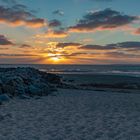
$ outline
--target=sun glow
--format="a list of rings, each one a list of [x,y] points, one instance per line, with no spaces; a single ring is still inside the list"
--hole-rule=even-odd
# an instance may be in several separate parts
[[[51,60],[55,62],[59,62],[61,59],[58,57],[52,57]]]
[[[68,61],[62,56],[51,56],[49,59],[50,63],[56,64],[57,62],[57,64],[60,63],[58,64],[65,63]]]

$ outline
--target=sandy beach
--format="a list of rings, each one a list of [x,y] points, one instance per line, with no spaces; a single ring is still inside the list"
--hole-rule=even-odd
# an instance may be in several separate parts
[[[140,96],[139,92],[140,90],[139,77],[111,75],[79,75],[81,74],[74,75],[70,74],[66,75],[65,74],[61,75],[51,74],[31,68],[5,68],[0,70],[0,140],[140,140]]]
[[[140,140],[140,134],[139,132],[140,128],[140,95],[138,94],[116,93],[118,92],[104,92],[80,90],[59,89],[59,90],[51,95],[45,97],[35,98],[24,100],[16,98],[7,103],[0,106],[0,140],[131,140]]]
[[[132,89],[132,93],[139,93],[140,87],[140,77],[124,75],[120,75],[104,74],[59,74],[63,81],[63,82],[68,84],[69,85],[79,89],[99,90],[105,90],[118,91],[131,92]]]

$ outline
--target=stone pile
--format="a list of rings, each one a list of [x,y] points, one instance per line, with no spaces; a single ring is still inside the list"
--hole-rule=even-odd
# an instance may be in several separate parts
[[[49,74],[45,72],[42,72],[36,69],[32,68],[0,68],[0,102],[3,100],[8,100],[9,97],[19,96],[24,97],[29,96],[27,97],[40,96],[44,96],[50,94],[54,89],[55,85],[61,84],[61,81],[60,77],[54,74]]]

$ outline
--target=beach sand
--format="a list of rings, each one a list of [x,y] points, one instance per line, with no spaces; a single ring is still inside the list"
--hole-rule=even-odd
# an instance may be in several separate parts
[[[120,90],[122,89],[128,91],[128,92],[132,89],[133,91],[134,89],[136,93],[137,91],[135,90],[140,90],[140,77],[131,76],[125,75],[121,75],[97,74],[60,74],[60,75],[65,83],[78,87],[76,86],[79,86],[79,89],[90,89],[95,90],[93,89],[106,90],[110,89]]]
[[[140,84],[140,77],[137,77],[125,75],[113,75],[109,74],[111,75],[107,74],[60,74],[60,76],[64,77],[62,78],[68,81],[70,80],[74,80],[72,81],[77,84],[89,83],[93,83],[106,84],[104,83],[111,84],[126,83],[134,84],[132,83],[135,83]]]
[[[15,98],[9,102],[4,104],[0,106],[0,140],[140,140],[140,94],[131,94],[116,92],[102,92],[85,90],[63,89],[58,89],[58,91],[52,94],[45,97],[38,98],[33,98],[25,100]]]

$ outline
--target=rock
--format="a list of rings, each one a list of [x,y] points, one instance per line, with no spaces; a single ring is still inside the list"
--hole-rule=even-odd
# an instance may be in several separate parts
[[[12,86],[5,84],[3,84],[3,90],[2,94],[7,93],[8,93],[13,96],[15,95],[15,88]]]
[[[26,95],[22,94],[18,96],[20,97],[18,98],[23,99],[30,99],[30,97]]]
[[[0,94],[4,93],[3,92],[3,88],[2,87],[3,83],[1,79],[0,80]]]
[[[2,94],[3,93],[1,84],[0,86],[0,94]]]
[[[62,83],[61,78],[61,77],[55,74],[47,73],[41,72],[42,76],[50,83],[54,84],[58,84]]]
[[[3,95],[0,95],[0,100],[1,104],[2,102],[6,102],[10,100],[9,96],[5,94],[1,94]]]
[[[75,81],[73,80],[67,80],[72,83],[73,82]]]
[[[31,96],[36,95],[40,96],[47,95],[48,95],[50,91],[50,87],[49,89],[47,85],[45,85],[41,84],[43,85],[38,85],[34,86],[36,85],[31,85],[29,88],[29,92]]]
[[[24,99],[24,95],[28,96],[44,96],[49,94],[54,91],[55,87],[61,83],[61,81],[60,77],[54,74],[49,74],[38,70],[33,68],[0,68],[0,95],[6,93],[9,95],[13,97],[15,96],[19,96]]]

